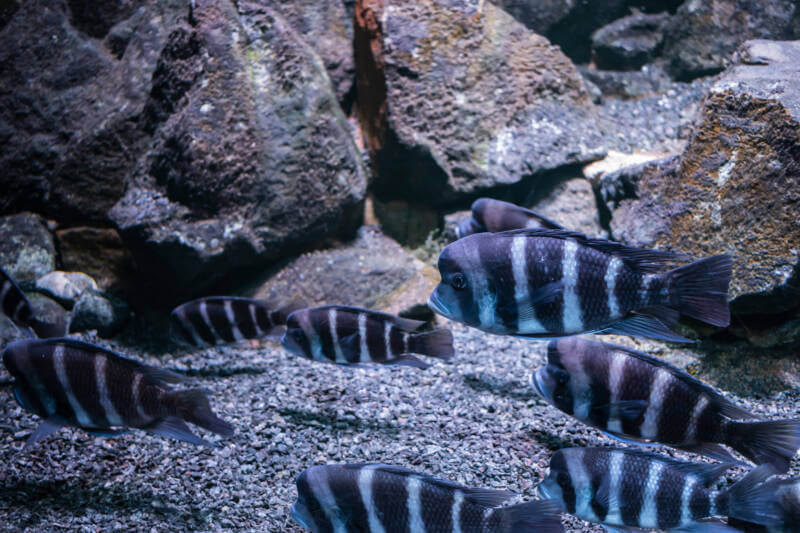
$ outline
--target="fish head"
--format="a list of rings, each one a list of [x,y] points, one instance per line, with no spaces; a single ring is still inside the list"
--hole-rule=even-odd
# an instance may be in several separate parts
[[[543,398],[559,409],[568,414],[574,414],[576,407],[575,402],[576,398],[582,399],[587,396],[587,381],[582,365],[582,356],[580,352],[573,350],[573,338],[549,341],[547,350],[548,364],[538,369],[531,377],[531,382],[536,392]]]
[[[325,513],[314,495],[312,485],[315,481],[316,475],[316,471],[325,467],[319,466],[314,466],[303,471],[296,477],[297,497],[291,508],[291,514],[294,520],[304,528],[315,533],[321,529],[317,527],[317,522],[324,524]]]
[[[433,311],[449,319],[474,327],[481,327],[482,307],[487,307],[482,313],[487,316],[494,314],[493,304],[494,300],[491,294],[484,294],[489,286],[486,282],[476,247],[482,243],[480,237],[490,235],[483,233],[469,236],[454,242],[444,248],[439,257],[437,265],[442,279],[430,296],[428,304]]]
[[[180,347],[194,347],[195,343],[191,334],[187,329],[186,323],[185,306],[182,305],[172,310],[169,319],[169,334],[170,340]]]
[[[290,313],[286,320],[286,330],[281,339],[281,345],[290,352],[305,357],[311,357],[310,344],[305,330],[303,327],[304,314],[307,310],[301,310]]]
[[[568,450],[558,450],[552,457],[550,462],[548,475],[539,485],[537,490],[540,498],[545,499],[553,499],[561,503],[564,510],[569,513],[575,513],[575,490],[568,466]]]

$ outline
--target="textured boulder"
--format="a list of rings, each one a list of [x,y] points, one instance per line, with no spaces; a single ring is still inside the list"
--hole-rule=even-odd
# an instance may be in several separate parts
[[[677,159],[647,166],[628,180],[629,193],[618,193],[610,205],[613,210],[611,230],[614,237],[626,243],[678,250],[699,256],[728,252],[736,257],[730,291],[734,313],[780,316],[797,311],[800,286],[800,96],[800,87],[792,81],[800,78],[800,42],[749,41],[738,54],[743,64],[732,67],[712,87],[698,116],[694,134],[684,152]],[[781,318],[765,320],[775,326]]]
[[[112,229],[85,227],[76,227],[56,231],[56,235],[62,268],[67,271],[75,271],[84,272],[95,280],[100,289],[115,292],[123,291],[131,286],[134,277],[132,259],[116,231]]]
[[[545,192],[531,205],[531,209],[571,230],[593,237],[608,238],[608,232],[601,227],[598,207],[591,183],[586,179],[579,177],[557,182]]]
[[[595,126],[595,117],[583,82],[569,60],[543,37],[534,34],[493,4],[478,2],[419,1],[385,4],[378,0],[357,1],[355,39],[360,119],[376,170],[375,192],[384,200],[400,198],[440,205],[465,200],[491,187],[510,186],[548,170],[595,159],[602,154],[602,140]]]
[[[664,36],[663,30],[670,17],[667,13],[653,14],[636,13],[617,20],[601,28],[592,34],[592,49],[594,61],[598,68],[610,70],[635,70],[652,60],[660,51]]]
[[[22,213],[0,218],[0,266],[19,284],[24,288],[32,286],[36,279],[54,270],[56,266],[56,250],[53,237],[48,228],[46,221],[39,216],[31,213]]]
[[[377,309],[393,313],[422,310],[424,315],[432,316],[425,306],[429,295],[438,282],[438,274],[436,270],[408,253],[405,249],[373,227],[365,226],[359,230],[358,238],[354,241],[332,249],[304,254],[291,262],[274,275],[243,292],[247,296],[277,302],[301,301],[310,306],[329,304],[349,305]]]
[[[675,83],[659,63],[653,63],[642,66],[640,70],[626,71],[619,71],[601,70],[591,67],[585,66],[578,68],[585,80],[595,86],[602,96],[612,96],[626,99],[654,95],[660,95],[669,91]]]
[[[792,19],[798,5],[792,0],[762,0],[755,2],[748,0],[715,0],[711,1],[687,0],[679,9],[666,28],[663,56],[668,60],[669,70],[673,77],[680,80],[687,80],[720,72],[729,64],[730,55],[747,39],[793,39]]]
[[[431,233],[441,227],[442,218],[437,210],[424,204],[412,203],[402,200],[393,200],[386,202],[374,200],[374,211],[382,232],[405,246],[414,247],[422,245]]]
[[[51,297],[69,309],[72,309],[75,304],[84,293],[88,291],[97,289],[97,285],[94,279],[87,275],[81,272],[75,272],[53,271],[36,280],[35,287],[37,291],[44,293]]]
[[[77,301],[72,311],[69,327],[69,332],[78,332],[92,330],[96,330],[101,337],[109,337],[114,335],[123,327],[130,317],[130,309],[125,302],[101,291],[91,289],[84,292]]]
[[[0,188],[0,213],[31,209],[65,222],[105,220],[106,212],[122,195],[125,181],[148,139],[139,121],[150,91],[150,81],[159,53],[174,22],[188,13],[188,3],[181,0],[164,2],[124,1],[98,2],[53,0],[24,2],[0,31],[0,168],[4,168]],[[104,35],[118,35],[117,26],[136,26],[136,31],[121,39],[102,41]]]
[[[338,99],[346,106],[350,104],[355,80],[355,68],[352,43],[353,35],[352,13],[348,13],[343,0],[294,0],[290,2],[270,2],[266,4],[286,19],[293,29],[311,45],[324,62]]]
[[[255,269],[315,242],[358,220],[366,185],[360,156],[354,144],[321,60],[285,21],[270,10],[251,3],[197,2],[194,27],[180,26],[173,31],[154,75],[154,92],[160,96],[149,109],[160,124],[150,149],[138,164],[129,188],[110,214],[142,272],[172,292],[184,296],[201,293],[234,272]]]
[[[43,294],[36,292],[27,292],[26,297],[31,307],[33,314],[39,320],[52,324],[67,324],[69,321],[69,313],[54,300]],[[29,331],[23,330],[18,327],[6,316],[0,313],[0,345],[3,346],[12,341],[26,338],[30,335]]]

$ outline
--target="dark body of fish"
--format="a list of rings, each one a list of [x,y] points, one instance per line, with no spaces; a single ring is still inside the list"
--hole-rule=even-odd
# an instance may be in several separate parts
[[[771,478],[764,482],[774,495],[780,509],[781,523],[768,527],[760,526],[752,523],[731,519],[728,523],[748,533],[800,533],[800,478],[783,479],[776,476]]]
[[[785,472],[800,446],[800,420],[763,421],[745,410],[737,407],[712,388],[683,371],[654,357],[623,347],[572,337],[551,341],[548,345],[548,364],[532,374],[532,385],[541,396],[563,412],[615,436],[665,444],[729,461],[734,459],[719,444],[728,445],[756,463],[769,463],[778,471]]]
[[[672,341],[688,341],[670,330],[681,313],[717,326],[729,325],[727,290],[731,274],[731,258],[725,255],[711,257],[665,272],[664,264],[682,257],[672,253],[635,248],[600,239],[592,239],[580,234],[557,230],[535,229],[473,235],[451,243],[440,254],[438,265],[442,280],[430,297],[428,306],[443,316],[491,333],[546,338],[565,336],[588,332],[615,333],[649,337]]]
[[[664,530],[708,532],[738,531],[718,523],[712,524],[700,522],[708,518],[729,516],[765,525],[774,525],[781,522],[781,513],[773,493],[761,483],[774,473],[769,465],[763,465],[753,470],[729,488],[721,491],[708,488],[731,464],[689,463],[635,450],[615,448],[570,448],[557,451],[551,459],[549,475],[539,486],[540,497],[561,500],[566,511],[585,520],[610,526],[609,531],[620,531],[614,527],[653,528]]]
[[[560,520],[559,505],[553,501],[534,501],[507,507],[498,507],[512,496],[511,492],[467,487],[400,467],[376,464],[314,466],[304,471],[296,479],[298,497],[292,508],[292,515],[298,523],[314,533],[517,533],[528,532],[547,533],[563,531]]]
[[[44,337],[63,336],[66,332],[66,324],[55,324],[42,321],[33,316],[31,307],[25,295],[8,274],[0,267],[0,308],[5,315],[9,317],[16,326],[32,330],[36,336]]]
[[[460,223],[456,229],[456,234],[459,239],[475,233],[490,232],[499,232],[516,229],[535,228],[564,229],[559,224],[533,211],[508,202],[487,198],[479,198],[471,205],[472,217]]]
[[[170,317],[170,334],[173,340],[188,346],[199,347],[231,343],[247,339],[263,338],[273,333],[277,327],[284,326],[289,313],[302,306],[297,304],[281,307],[262,300],[225,296],[200,298],[183,304],[172,310]]]
[[[449,330],[418,331],[424,322],[404,318],[360,308],[343,306],[321,306],[294,311],[287,319],[287,329],[282,339],[283,346],[289,351],[317,361],[356,365],[370,363],[406,365],[424,369],[430,366],[411,354],[420,354],[447,360],[453,357],[452,335]]]
[[[209,442],[193,434],[185,422],[190,422],[220,435],[231,436],[234,428],[213,414],[204,391],[200,389],[170,391],[168,384],[183,381],[182,377],[169,371],[147,366],[97,346],[67,338],[49,339],[28,339],[10,343],[3,352],[3,362],[15,379],[14,394],[19,404],[25,409],[45,419],[24,444],[26,448],[64,426],[72,426],[103,435],[120,434],[115,428],[136,428],[195,444],[214,446]]]

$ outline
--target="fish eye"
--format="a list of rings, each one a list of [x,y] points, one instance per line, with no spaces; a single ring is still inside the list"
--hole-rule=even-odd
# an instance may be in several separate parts
[[[556,477],[556,480],[560,487],[567,487],[570,481],[569,476],[566,472],[562,471],[559,471]]]
[[[465,288],[467,283],[466,278],[462,273],[456,273],[451,277],[450,284],[454,289],[459,290]]]
[[[552,368],[551,371],[552,375],[559,385],[563,385],[567,383],[570,379],[570,374],[566,371],[562,369],[558,368]]]

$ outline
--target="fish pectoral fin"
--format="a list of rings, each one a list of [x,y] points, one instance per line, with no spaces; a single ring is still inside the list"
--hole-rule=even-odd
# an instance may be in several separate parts
[[[601,506],[606,509],[615,508],[619,507],[619,503],[614,495],[611,485],[610,476],[605,476],[594,496],[594,500]]]
[[[676,469],[688,474],[697,476],[704,485],[708,486],[724,474],[724,472],[737,465],[733,462],[721,463],[687,463],[679,462],[671,465]]]
[[[634,314],[601,330],[600,333],[615,334],[619,334],[633,336],[644,337],[672,342],[684,342],[688,343],[695,342],[690,339],[684,337],[672,331],[662,322],[656,317],[645,314]]]
[[[400,354],[397,358],[393,359],[386,364],[391,365],[408,366],[424,370],[432,366],[414,356],[409,354]]]
[[[717,520],[713,520],[711,521],[702,521],[689,524],[682,527],[669,530],[669,531],[677,533],[739,533],[743,530],[725,524]]]
[[[741,461],[736,458],[725,448],[719,444],[709,443],[700,443],[693,445],[671,446],[691,453],[695,453],[701,455],[726,463],[731,463],[743,466],[750,466],[748,463]]]
[[[175,417],[169,417],[158,422],[151,426],[143,429],[151,433],[179,440],[193,444],[214,448],[219,448],[219,446],[193,434],[187,424],[181,418]]]
[[[128,429],[114,430],[99,430],[85,429],[86,432],[94,436],[103,437],[114,437],[129,433],[132,431]]]
[[[22,452],[29,450],[35,443],[49,436],[65,425],[59,418],[52,417],[42,421],[27,439],[23,447]]]
[[[343,353],[353,353],[357,354],[360,353],[360,341],[358,333],[354,332],[355,333],[340,336],[338,340]]]
[[[638,446],[651,447],[658,447],[662,446],[662,444],[632,437],[624,437],[618,434],[606,431],[601,431],[602,433],[611,438],[621,442]]]
[[[533,307],[537,305],[543,305],[555,301],[563,292],[564,288],[564,284],[562,280],[558,280],[547,284],[535,289],[525,301],[528,305],[524,306],[526,315],[528,313],[533,314]],[[532,318],[532,316],[526,318]]]
[[[625,400],[596,406],[591,410],[603,413],[612,414],[616,413],[620,420],[630,421],[633,422],[639,419],[645,412],[649,404],[647,400]]]

